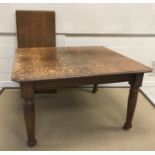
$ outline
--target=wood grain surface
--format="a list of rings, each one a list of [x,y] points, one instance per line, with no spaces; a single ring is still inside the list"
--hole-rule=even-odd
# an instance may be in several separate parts
[[[14,63],[12,78],[13,81],[21,82],[24,81],[35,81],[55,79],[71,78],[78,77],[85,77],[103,75],[112,75],[121,74],[136,73],[140,73],[151,72],[151,68],[148,67],[133,60],[102,46],[88,46],[86,47],[63,47],[55,48],[57,47],[49,48],[18,48],[16,52]]]
[[[55,47],[55,25],[55,12],[51,11],[23,11],[18,10],[17,12],[16,10],[16,17],[17,31],[18,47]]]

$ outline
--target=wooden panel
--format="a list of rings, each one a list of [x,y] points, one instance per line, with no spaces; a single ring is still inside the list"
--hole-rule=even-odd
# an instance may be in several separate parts
[[[119,54],[111,50],[104,47],[98,46],[88,47],[75,47],[53,48],[22,48],[17,50],[16,54],[12,79],[15,81],[32,81],[41,80],[65,78],[81,77],[85,77],[101,75],[125,74],[130,73],[151,72],[150,68],[137,62]]]
[[[54,12],[46,11],[16,11],[16,17],[17,29],[18,47],[55,47],[55,14]]]

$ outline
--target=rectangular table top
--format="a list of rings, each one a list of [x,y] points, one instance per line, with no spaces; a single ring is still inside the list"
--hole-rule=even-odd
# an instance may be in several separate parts
[[[148,67],[129,58],[122,55],[102,46],[86,46],[84,47],[54,47],[48,48],[44,47],[40,48],[18,48],[15,55],[13,71],[12,76],[12,80],[17,82],[32,81],[48,80],[55,79],[59,79],[79,77],[101,76],[104,75],[125,74],[132,73],[140,73],[151,72],[151,68]]]

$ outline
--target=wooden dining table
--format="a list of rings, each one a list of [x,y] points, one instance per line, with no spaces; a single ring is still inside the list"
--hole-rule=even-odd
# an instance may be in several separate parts
[[[34,97],[34,93],[36,89],[56,88],[65,87],[71,87],[83,85],[98,84],[112,83],[119,82],[129,82],[130,88],[128,100],[126,121],[123,128],[128,129],[132,127],[132,123],[133,115],[135,110],[139,88],[142,84],[143,78],[144,73],[151,72],[151,68],[144,65],[131,59],[103,46],[83,46],[79,47],[50,47],[28,48],[19,48],[16,50],[13,69],[12,76],[12,80],[20,83],[21,92],[21,96],[24,100],[24,116],[25,120],[28,139],[27,143],[30,146],[34,146],[36,143],[35,130],[35,116]]]

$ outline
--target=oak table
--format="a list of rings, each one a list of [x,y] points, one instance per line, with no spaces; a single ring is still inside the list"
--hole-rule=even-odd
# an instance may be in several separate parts
[[[128,129],[132,127],[132,120],[136,105],[139,88],[142,83],[144,73],[151,72],[151,68],[148,67],[133,60],[111,50],[105,47],[99,46],[88,46],[84,47],[62,47],[56,48],[57,47],[28,48],[18,48],[15,55],[13,71],[12,76],[12,80],[20,83],[21,91],[21,97],[25,100],[24,105],[24,115],[26,126],[28,138],[28,145],[33,147],[36,143],[35,132],[35,111],[33,99],[34,91],[37,89],[45,89],[50,86],[52,88],[66,87],[82,85],[111,83],[128,81],[130,85],[130,90],[128,100],[127,114],[126,121],[124,125],[124,129]]]

